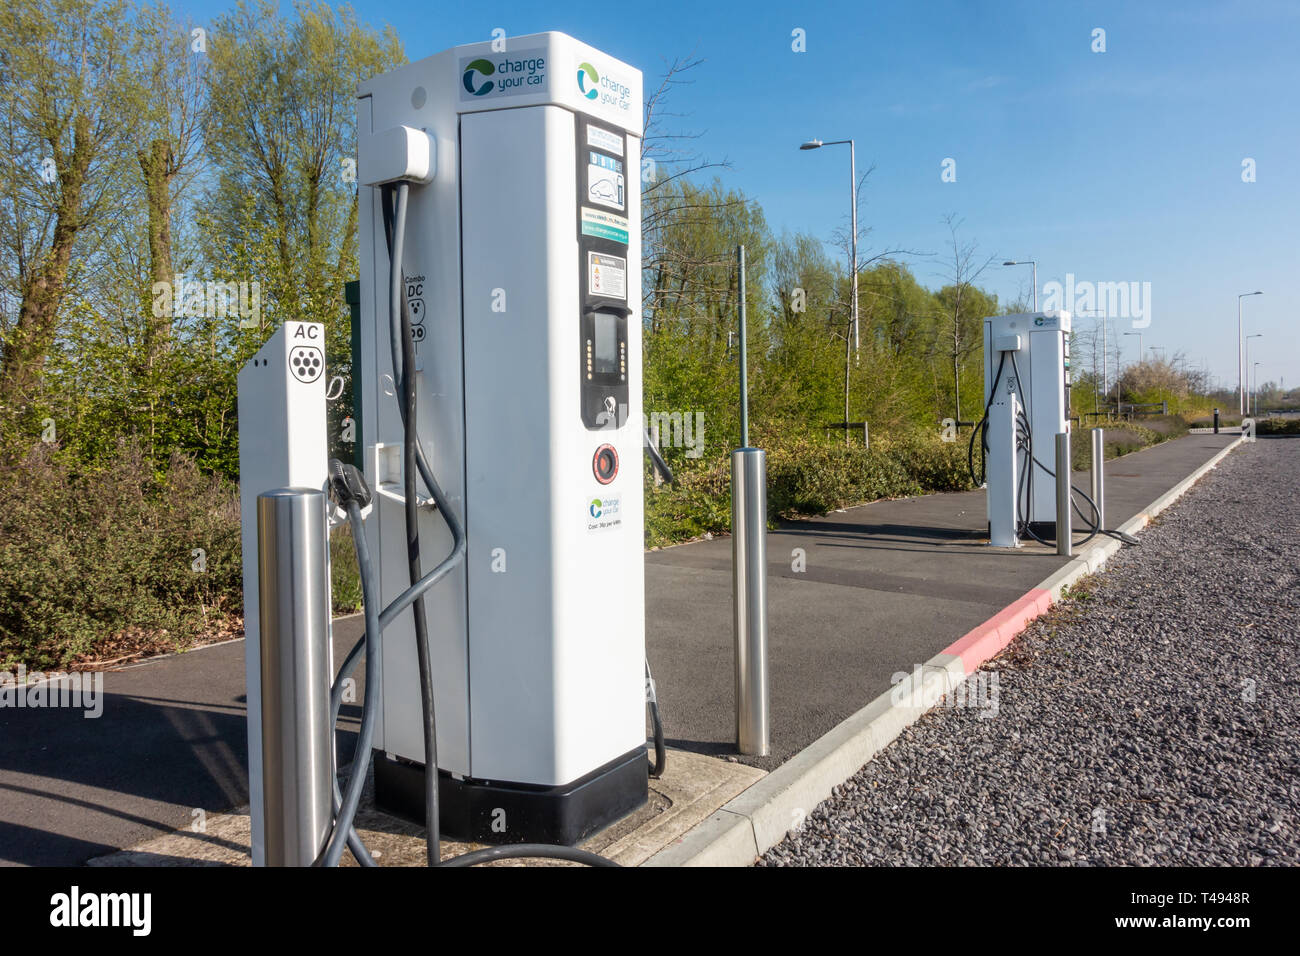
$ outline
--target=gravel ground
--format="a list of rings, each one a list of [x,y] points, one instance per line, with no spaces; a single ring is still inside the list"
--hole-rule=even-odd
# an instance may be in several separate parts
[[[759,865],[1300,865],[1300,654],[1300,439],[1264,439],[1237,449],[1140,536],[1141,546],[1124,549],[985,667],[985,687],[991,696],[995,677],[997,707],[942,706],[929,713],[817,807],[798,830],[764,856]]]

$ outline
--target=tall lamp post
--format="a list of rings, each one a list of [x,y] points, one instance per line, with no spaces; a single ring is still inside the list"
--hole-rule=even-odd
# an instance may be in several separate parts
[[[1258,368],[1261,363],[1257,361],[1253,365],[1252,389],[1251,389],[1254,406],[1252,414],[1258,415]]]
[[[1010,260],[1003,263],[1004,266],[1014,266],[1028,264],[1032,266],[1032,276],[1031,281],[1033,285],[1033,311],[1038,312],[1038,291],[1036,275],[1036,260]]]
[[[1130,331],[1122,333],[1126,336],[1136,335],[1139,339],[1138,365],[1142,363],[1143,347],[1143,338],[1142,340],[1143,333],[1139,331],[1135,332]]]
[[[846,144],[850,146],[850,200],[851,224],[850,247],[851,297],[851,318],[855,357],[860,349],[859,314],[858,308],[857,207],[857,191],[855,145],[854,139],[834,141],[822,141],[818,139],[813,139],[800,144],[800,150],[813,150],[825,146]]]
[[[1250,414],[1252,398],[1254,394],[1254,388],[1250,385],[1252,368],[1249,357],[1249,343],[1251,339],[1256,338],[1263,337],[1263,333],[1256,333],[1245,337],[1244,342],[1244,356],[1245,366],[1247,370],[1247,385],[1248,389],[1246,398],[1244,414]]]
[[[1244,343],[1242,319],[1242,298],[1262,294],[1262,291],[1258,290],[1250,293],[1245,293],[1237,295],[1238,303],[1238,338],[1239,350],[1238,361],[1239,395],[1239,413],[1245,415],[1247,410],[1245,395],[1245,375],[1246,369],[1244,351]]]

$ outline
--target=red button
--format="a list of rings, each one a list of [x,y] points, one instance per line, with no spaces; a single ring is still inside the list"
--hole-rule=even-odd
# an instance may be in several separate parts
[[[596,479],[601,485],[607,485],[613,481],[618,471],[618,455],[613,445],[605,444],[597,449],[593,458],[593,472]]]

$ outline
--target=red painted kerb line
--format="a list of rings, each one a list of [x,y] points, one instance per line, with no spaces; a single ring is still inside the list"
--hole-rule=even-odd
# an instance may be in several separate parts
[[[1002,650],[1033,620],[1043,614],[1050,608],[1052,601],[1050,591],[1036,587],[989,619],[967,633],[940,653],[958,657],[962,660],[964,671],[969,674]]]

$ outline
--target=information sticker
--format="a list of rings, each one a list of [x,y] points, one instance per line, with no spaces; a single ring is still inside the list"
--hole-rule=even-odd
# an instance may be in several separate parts
[[[626,300],[627,294],[626,271],[626,262],[624,258],[601,253],[588,252],[589,273],[588,290],[593,294]]]
[[[593,125],[587,125],[587,142],[590,146],[613,153],[618,156],[622,156],[624,151],[624,143],[622,135]]]
[[[581,210],[581,234],[614,241],[624,245],[629,244],[629,222],[624,217],[583,206]]]

